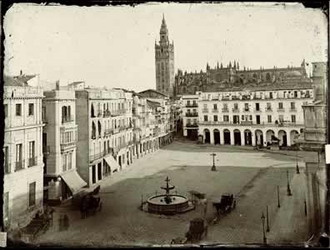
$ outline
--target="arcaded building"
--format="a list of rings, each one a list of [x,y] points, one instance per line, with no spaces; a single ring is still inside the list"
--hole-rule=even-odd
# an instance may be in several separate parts
[[[3,216],[5,231],[9,231],[26,226],[38,212],[43,210],[43,168],[42,135],[43,128],[42,113],[42,106],[43,92],[42,88],[38,87],[38,80],[36,76],[32,75],[22,75],[14,77],[4,76],[4,89],[3,96],[5,121],[3,153],[4,151],[4,163],[3,167],[4,171]]]

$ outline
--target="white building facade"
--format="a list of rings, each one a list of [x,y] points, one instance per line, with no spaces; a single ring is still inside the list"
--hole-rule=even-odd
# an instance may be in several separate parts
[[[41,88],[37,87],[32,87],[28,85],[29,80],[35,77],[22,75],[18,77],[5,77],[4,92],[5,125],[4,144],[4,191],[3,195],[4,205],[3,204],[5,230],[8,231],[23,227],[28,224],[38,211],[42,211],[43,207],[43,163],[42,140],[43,121],[42,120],[42,106],[43,92]]]
[[[45,198],[50,203],[57,203],[69,198],[81,190],[81,188],[88,184],[84,181],[83,181],[77,172],[76,165],[76,155],[78,135],[78,127],[76,123],[76,115],[75,94],[74,90],[67,90],[58,88],[51,91],[44,91],[45,98],[43,101],[43,116],[45,124],[43,135],[43,142],[45,170]]]
[[[257,88],[250,90],[219,92],[198,92],[199,100],[198,110],[199,118],[199,136],[201,136],[204,143],[238,145],[249,145],[253,146],[260,145],[264,146],[270,143],[274,138],[279,140],[279,146],[291,146],[294,142],[294,140],[304,127],[304,119],[302,106],[313,101],[313,89],[311,84],[305,83],[294,87],[262,89]]]

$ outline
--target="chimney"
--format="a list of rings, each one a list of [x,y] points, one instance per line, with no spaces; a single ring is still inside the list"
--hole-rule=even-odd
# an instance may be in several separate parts
[[[20,76],[24,75],[23,74],[22,70],[20,70]]]
[[[59,90],[59,80],[57,80],[56,83],[56,90]]]

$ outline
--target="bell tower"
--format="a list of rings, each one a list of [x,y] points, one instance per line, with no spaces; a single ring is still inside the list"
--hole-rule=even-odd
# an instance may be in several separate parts
[[[160,41],[155,43],[155,57],[156,79],[156,90],[160,92],[169,96],[173,96],[173,91],[175,78],[174,67],[174,42],[170,43],[169,40],[168,31],[164,16],[163,14],[162,24],[160,30]]]

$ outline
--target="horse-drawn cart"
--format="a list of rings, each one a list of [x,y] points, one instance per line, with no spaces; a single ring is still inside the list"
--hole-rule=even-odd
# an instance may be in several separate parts
[[[221,198],[220,202],[213,202],[213,206],[216,208],[217,212],[218,215],[222,215],[226,214],[230,212],[234,209],[235,209],[236,205],[236,199],[233,194],[223,194],[221,197]]]
[[[102,202],[100,196],[99,197],[100,186],[97,186],[96,188],[91,191],[89,190],[84,190],[79,193],[74,197],[72,201],[74,206],[79,208],[81,213],[81,218],[85,218],[91,214],[95,214],[97,210],[98,211],[101,211],[102,207]]]

